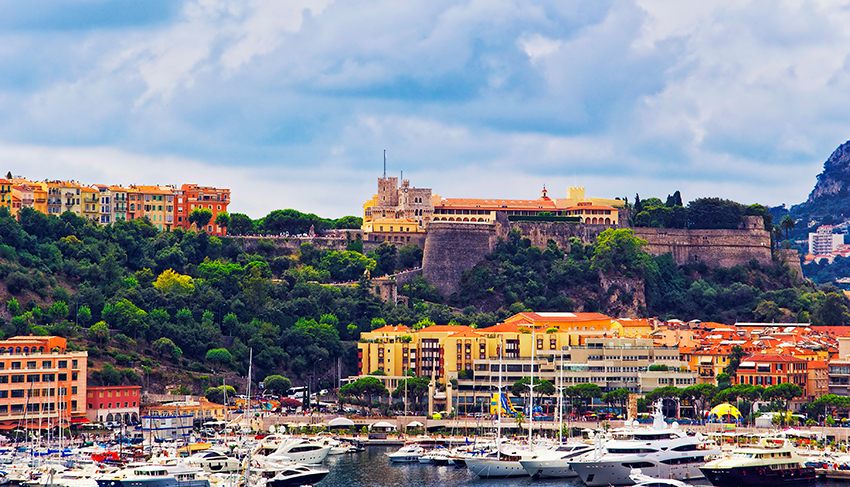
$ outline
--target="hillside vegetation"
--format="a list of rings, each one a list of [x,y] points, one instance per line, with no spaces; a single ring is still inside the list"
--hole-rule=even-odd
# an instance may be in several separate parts
[[[829,324],[847,323],[850,318],[843,295],[826,294],[809,287],[795,288],[785,268],[750,265],[727,269],[709,269],[699,265],[679,267],[668,256],[650,257],[629,230],[607,231],[596,244],[586,246],[575,240],[567,252],[552,244],[542,251],[514,233],[478,266],[465,274],[460,295],[443,298],[421,277],[400,290],[411,298],[408,306],[382,303],[375,298],[363,273],[382,274],[418,265],[423,255],[415,246],[395,247],[386,243],[364,256],[361,242],[349,241],[349,251],[322,251],[307,243],[290,256],[269,241],[260,240],[256,253],[246,252],[239,238],[221,238],[191,231],[158,232],[146,219],[101,226],[67,212],[56,218],[24,208],[17,219],[0,208],[0,336],[28,334],[67,336],[73,348],[90,350],[92,383],[145,383],[155,392],[170,387],[198,393],[221,383],[219,374],[246,375],[249,349],[253,349],[256,381],[276,372],[289,376],[298,385],[314,375],[324,387],[333,385],[339,358],[343,376],[356,372],[356,342],[360,333],[388,323],[419,327],[450,324],[490,327],[516,311],[599,310],[617,316],[632,313],[729,322],[739,319],[785,320],[806,319]],[[330,285],[326,283],[354,280],[354,284]]]

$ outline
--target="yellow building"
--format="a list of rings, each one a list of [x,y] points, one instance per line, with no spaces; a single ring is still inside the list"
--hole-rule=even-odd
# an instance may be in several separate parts
[[[419,226],[418,222],[411,220],[390,218],[392,219],[380,219],[375,222],[371,221],[362,225],[363,231],[369,233],[377,232],[379,233],[383,232],[385,233],[390,232],[394,233],[399,232],[406,233],[411,232],[415,233],[420,232],[424,232],[423,228]]]
[[[568,208],[578,206],[579,203],[588,202],[594,205],[608,206],[616,208],[625,208],[625,200],[601,198],[587,198],[586,196],[585,187],[569,187],[567,190],[567,197],[563,199],[559,198],[555,200],[558,207],[561,208]]]
[[[615,320],[605,315],[597,313],[549,312],[523,312],[506,319],[505,324],[525,324],[533,326],[536,330],[545,331],[550,328],[555,328],[561,331],[573,333],[578,337],[589,336],[617,335],[622,336],[623,327]]]
[[[80,190],[81,196],[81,201],[80,205],[81,211],[81,216],[87,219],[98,223],[100,219],[100,195],[97,189],[89,187],[81,186]]]
[[[624,337],[649,337],[654,331],[652,326],[647,319],[635,319],[625,318],[623,319],[617,319],[616,322],[620,328],[619,336]]]
[[[4,207],[12,210],[12,181],[5,179],[0,179],[0,207]]]

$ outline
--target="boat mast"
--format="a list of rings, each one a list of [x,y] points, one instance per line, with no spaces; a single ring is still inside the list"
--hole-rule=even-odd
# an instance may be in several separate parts
[[[529,405],[528,409],[529,415],[529,425],[528,442],[531,449],[533,450],[533,400],[534,378],[534,365],[536,353],[536,344],[534,331],[535,331],[534,325],[532,325],[532,338],[531,367],[529,389]]]
[[[251,348],[249,352],[249,366],[247,380],[247,406],[246,413],[248,420],[248,427],[250,431],[250,421],[251,391],[252,360],[252,353],[253,349]],[[245,474],[245,485],[250,486],[251,464],[251,449],[247,447],[247,452]]]
[[[563,388],[564,390],[563,383],[563,346],[561,352],[560,368],[558,382],[558,420],[559,428],[558,432],[559,444],[563,445]]]
[[[499,349],[499,379],[497,403],[497,434],[496,438],[497,446],[497,460],[500,459],[501,441],[502,406],[502,376],[504,343],[504,337],[501,337]]]

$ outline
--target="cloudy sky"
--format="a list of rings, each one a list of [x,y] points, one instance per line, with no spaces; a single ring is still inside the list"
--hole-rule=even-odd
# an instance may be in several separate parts
[[[701,196],[723,196],[746,203],[793,204],[804,201],[829,153],[850,138],[850,11],[845,2],[626,0],[621,1],[523,0],[356,0],[57,0],[46,2],[0,0],[0,170],[35,179],[73,179],[89,183],[177,184],[187,182],[232,188],[232,210],[257,218],[276,208],[294,208],[331,217],[361,213],[361,204],[375,192],[384,149],[388,150],[388,174],[407,177],[415,187],[430,187],[445,197],[537,197],[544,184],[553,196],[565,196],[567,186],[585,186],[590,196],[662,196],[680,189],[686,201]]]

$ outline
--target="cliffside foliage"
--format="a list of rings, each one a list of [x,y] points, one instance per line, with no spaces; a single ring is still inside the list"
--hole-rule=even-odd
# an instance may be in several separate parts
[[[717,198],[698,198],[683,206],[680,192],[676,191],[673,195],[668,195],[666,202],[662,203],[659,198],[649,198],[642,201],[637,194],[634,205],[630,209],[630,223],[634,227],[709,229],[736,229],[740,227],[745,216],[761,216],[766,230],[773,231],[773,216],[767,207],[757,204],[746,206],[734,201]]]
[[[131,372],[141,366],[151,368],[152,375],[165,366],[207,374],[214,370],[246,374],[249,348],[253,348],[257,378],[270,371],[282,371],[301,381],[316,370],[318,378],[334,375],[336,360],[341,357],[349,364],[356,362],[356,349],[344,342],[358,339],[360,331],[370,330],[372,318],[383,316],[412,325],[426,317],[442,325],[450,321],[452,314],[423,305],[416,309],[395,309],[379,302],[363,284],[356,284],[366,271],[392,272],[396,269],[420,265],[420,249],[385,246],[366,256],[354,251],[326,252],[306,244],[297,255],[280,255],[273,245],[259,245],[255,254],[246,252],[238,239],[214,237],[202,232],[159,232],[145,219],[105,227],[68,213],[55,218],[24,208],[16,220],[4,209],[0,209],[0,292],[3,305],[0,314],[0,337],[27,334],[53,334],[69,338],[76,347],[88,348],[93,361],[105,361]],[[142,380],[139,375],[120,372],[101,377]],[[321,283],[354,280],[354,285],[326,286]]]

